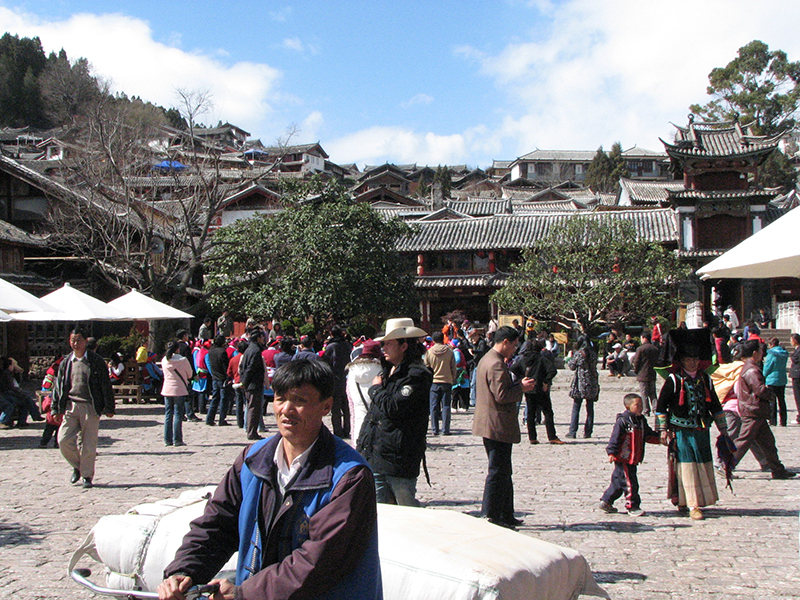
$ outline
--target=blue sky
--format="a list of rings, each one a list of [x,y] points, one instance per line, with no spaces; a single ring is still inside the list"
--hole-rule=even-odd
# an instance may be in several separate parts
[[[620,141],[624,147],[662,148],[657,138],[671,136],[670,122],[685,123],[689,103],[704,102],[708,71],[731,60],[739,47],[756,38],[787,52],[792,60],[800,60],[800,2],[777,0],[674,0],[665,3],[636,0],[527,0],[408,2],[361,1],[313,2],[149,1],[39,1],[0,2],[0,29],[23,36],[39,36],[46,51],[65,48],[70,58],[87,57],[98,75],[110,81],[113,88],[169,107],[178,103],[176,89],[209,91],[214,107],[199,119],[210,124],[230,120],[270,145],[293,124],[299,129],[293,143],[320,141],[335,162],[457,164],[486,167],[494,160],[511,160],[537,148],[591,150]]]

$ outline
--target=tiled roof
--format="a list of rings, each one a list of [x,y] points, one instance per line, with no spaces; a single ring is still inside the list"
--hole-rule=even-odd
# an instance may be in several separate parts
[[[694,123],[691,119],[688,127],[675,126],[677,130],[673,144],[661,140],[670,156],[703,157],[741,155],[767,153],[777,147],[780,136],[769,138],[762,136],[753,136],[745,133],[746,128],[734,122],[730,127],[728,123]]]
[[[532,161],[586,161],[591,162],[597,151],[554,150],[542,150],[538,149],[520,157],[514,162],[523,161],[527,162]]]
[[[465,288],[491,287],[498,288],[502,286],[507,279],[507,274],[496,273],[494,274],[458,275],[440,276],[417,276],[415,279],[415,287],[421,289],[442,289]]]
[[[25,231],[5,221],[0,220],[0,241],[7,243],[15,244],[33,247],[41,247],[47,244],[40,238],[32,236]]]
[[[744,199],[754,197],[762,197],[764,202],[767,202],[778,195],[773,191],[753,189],[749,190],[726,190],[716,191],[685,189],[669,193],[669,199],[676,199],[716,200]]]
[[[623,158],[631,159],[640,158],[645,158],[656,159],[661,158],[666,159],[668,155],[664,152],[651,150],[635,146],[622,152]]]
[[[676,192],[684,189],[684,185],[683,181],[643,181],[621,178],[620,183],[624,197],[627,193],[627,196],[633,204],[645,204],[656,205],[667,200],[668,196],[668,192],[672,191]]]
[[[279,155],[277,156],[299,153],[304,153],[316,148],[318,148],[324,158],[330,158],[322,148],[318,141],[317,143],[279,147],[268,147],[264,149],[271,155]]]
[[[492,169],[510,169],[512,164],[515,161],[503,160],[493,160]]]
[[[576,199],[564,199],[566,200],[531,202],[513,202],[513,214],[532,214],[548,212],[557,212],[586,210],[597,204],[596,200],[582,202]]]
[[[504,213],[508,211],[510,202],[506,199],[486,199],[454,200],[445,201],[445,206],[451,209],[474,217],[487,216]]]
[[[399,250],[403,252],[454,251],[505,249],[523,249],[547,235],[551,227],[576,216],[574,212],[523,215],[500,215],[473,219],[420,223],[416,233],[398,243]],[[652,242],[667,243],[676,242],[678,238],[677,214],[671,209],[650,209],[646,210],[621,210],[587,213],[586,218],[597,219],[604,222],[623,221],[632,223],[639,238]]]

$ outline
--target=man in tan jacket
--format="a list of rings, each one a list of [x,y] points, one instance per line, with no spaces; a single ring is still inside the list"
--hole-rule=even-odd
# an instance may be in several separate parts
[[[483,438],[489,465],[484,490],[481,513],[492,523],[512,529],[523,523],[514,516],[512,469],[511,455],[514,443],[519,443],[521,438],[516,404],[521,401],[523,392],[532,392],[536,382],[528,377],[514,383],[506,363],[514,354],[518,345],[519,332],[512,327],[504,326],[495,331],[493,341],[494,345],[481,360],[476,370],[476,406],[472,433]]]
[[[453,349],[444,343],[444,335],[442,331],[434,331],[431,336],[434,343],[426,352],[424,360],[426,366],[433,371],[433,382],[430,389],[430,420],[432,432],[435,436],[440,434],[439,424],[440,418],[442,422],[443,435],[450,435],[452,387],[456,377],[456,364]]]

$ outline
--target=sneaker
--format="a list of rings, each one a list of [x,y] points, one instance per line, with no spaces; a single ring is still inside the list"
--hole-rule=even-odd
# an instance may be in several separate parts
[[[555,439],[549,440],[550,445],[551,444],[556,445],[563,445],[567,443],[558,438],[553,438]]]
[[[627,510],[627,514],[633,517],[640,517],[644,515],[646,513],[640,508],[632,508]]]
[[[619,511],[614,506],[609,503],[605,501],[601,501],[599,505],[599,508],[603,511],[610,514],[616,513]]]
[[[691,508],[689,514],[689,515],[692,520],[703,520],[704,516],[700,508]]]
[[[784,480],[789,479],[795,477],[797,473],[783,469],[784,470],[773,472],[772,475],[772,479],[780,480]]]

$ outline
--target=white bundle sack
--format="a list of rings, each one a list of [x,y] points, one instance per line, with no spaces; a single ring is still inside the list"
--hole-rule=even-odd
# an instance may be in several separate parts
[[[183,492],[178,498],[138,505],[123,515],[112,515],[101,518],[71,559],[69,568],[70,572],[83,556],[87,555],[104,565],[106,576],[106,586],[112,589],[154,591],[163,578],[163,570],[172,560],[184,536],[188,532],[191,521],[203,514],[207,500],[215,490],[214,486]],[[222,573],[235,571],[236,555],[223,568]]]
[[[596,583],[586,560],[578,552],[499,527],[482,520],[453,511],[402,507],[378,504],[379,547],[385,600],[564,600],[573,600],[582,595],[609,597]],[[183,493],[178,499],[136,506],[124,515],[102,517],[70,561],[70,571],[85,554],[104,564],[107,575],[106,586],[117,589],[153,591],[162,580],[163,570],[172,560],[193,519],[201,515],[214,486]],[[220,573],[221,577],[234,578],[237,555],[233,555]]]
[[[379,547],[385,600],[498,600],[572,600],[581,595],[609,598],[608,594],[598,586],[584,557],[577,551],[539,540],[455,511],[411,508],[379,504]]]

